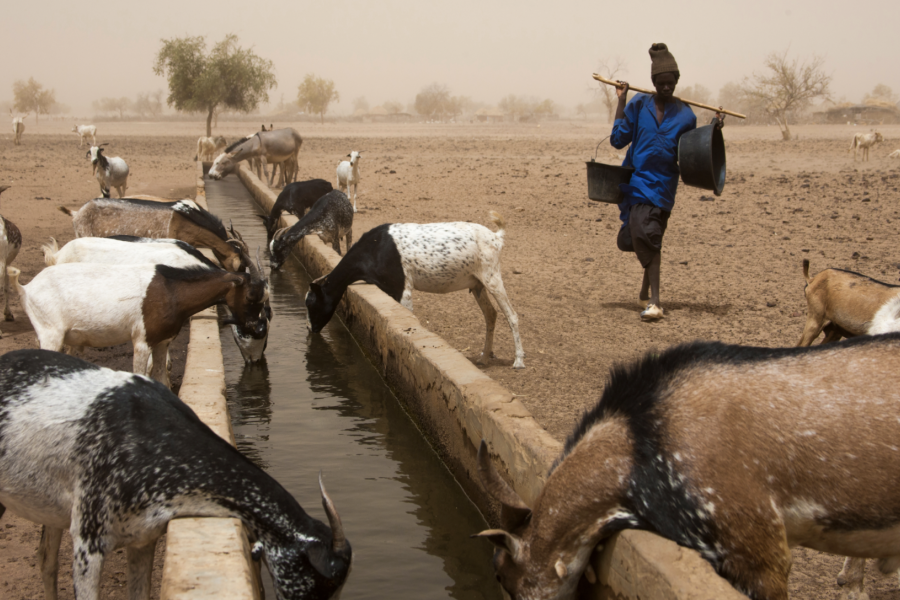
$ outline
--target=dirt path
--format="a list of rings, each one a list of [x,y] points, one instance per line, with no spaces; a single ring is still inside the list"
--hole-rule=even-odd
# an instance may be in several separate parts
[[[527,369],[512,371],[513,346],[503,317],[497,325],[496,360],[484,371],[515,392],[550,434],[563,440],[583,411],[597,401],[611,366],[652,349],[696,339],[766,346],[791,346],[799,340],[805,314],[801,260],[811,259],[813,273],[830,266],[851,269],[894,284],[898,279],[896,229],[900,215],[900,163],[883,158],[897,145],[891,141],[876,147],[869,163],[855,163],[847,151],[854,127],[796,127],[800,141],[780,143],[776,129],[726,127],[729,167],[728,181],[722,198],[691,188],[681,187],[664,242],[661,295],[667,318],[653,325],[640,322],[637,298],[641,273],[637,260],[616,250],[617,207],[587,201],[584,163],[609,128],[595,124],[563,123],[535,125],[384,125],[380,124],[296,125],[304,137],[299,177],[334,179],[335,166],[350,150],[362,150],[360,197],[353,238],[380,223],[467,220],[489,225],[488,210],[498,210],[509,224],[502,261],[505,286],[519,316]],[[27,132],[24,145],[15,149],[8,135],[0,141],[0,182],[15,186],[2,196],[2,214],[21,226],[26,243],[16,262],[26,282],[43,266],[39,246],[51,234],[62,243],[72,238],[71,221],[55,208],[61,203],[75,208],[98,193],[77,137],[60,124],[42,124],[38,132]],[[107,154],[125,156],[132,170],[128,193],[153,193],[174,197],[191,197],[198,124],[99,124],[100,141],[112,141]],[[467,293],[439,296],[416,293],[414,310],[423,323],[473,360],[480,353],[485,329],[481,313]],[[840,558],[799,549],[791,581],[793,599],[837,598]],[[15,298],[16,324],[0,324],[6,335],[0,342],[0,352],[35,343]],[[3,546],[19,535],[37,543],[17,526],[6,531],[8,540],[0,540],[0,566],[6,578],[8,565],[19,565],[40,586],[23,553],[7,564]],[[875,578],[867,586],[871,599],[900,598],[896,578]],[[216,131],[231,139],[255,130],[248,124],[225,123]],[[900,139],[900,127],[882,128],[887,140]],[[604,145],[599,158],[614,160]]]

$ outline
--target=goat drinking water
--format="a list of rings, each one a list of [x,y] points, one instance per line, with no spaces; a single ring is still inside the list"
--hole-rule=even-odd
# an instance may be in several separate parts
[[[287,258],[291,249],[306,235],[317,234],[324,243],[330,243],[335,251],[340,254],[340,239],[344,237],[348,251],[352,244],[353,210],[346,195],[342,191],[334,190],[318,199],[307,214],[291,227],[277,230],[269,243],[272,270],[280,268]]]
[[[254,559],[264,558],[274,581],[276,598],[283,600],[324,600],[338,597],[349,572],[353,554],[337,512],[320,479],[320,492],[329,526],[311,517],[280,484],[206,426],[187,405],[158,383],[136,375],[101,368],[77,358],[43,350],[19,350],[0,356],[0,517],[6,508],[25,518],[45,526],[38,557],[47,600],[57,598],[58,551],[63,529],[69,529],[73,542],[74,596],[80,600],[98,600],[104,559],[117,548],[126,547],[128,566],[127,580],[129,600],[149,600],[154,548],[171,519],[181,517],[235,517],[249,529]]]
[[[900,480],[900,334],[887,334],[816,347],[778,349],[731,346],[718,343],[691,343],[648,355],[631,365],[614,367],[599,402],[573,431],[533,506],[529,508],[493,469],[483,442],[479,457],[479,473],[489,494],[501,504],[501,528],[480,533],[498,548],[493,562],[502,587],[516,599],[571,599],[582,573],[593,579],[587,562],[596,545],[622,529],[648,529],[700,553],[731,585],[755,600],[787,600],[792,547],[797,545],[840,555],[883,559],[896,565],[900,555],[900,498],[893,483]]]
[[[268,216],[259,215],[266,227],[268,240],[271,241],[272,236],[278,227],[279,220],[282,213],[290,213],[301,219],[307,210],[311,208],[318,199],[334,189],[330,182],[322,179],[314,179],[306,181],[292,183],[285,186],[278,196]]]
[[[314,332],[320,331],[332,317],[345,291],[351,283],[361,280],[375,285],[405,307],[412,311],[412,290],[418,290],[431,293],[446,293],[467,289],[473,294],[485,317],[486,333],[484,349],[478,362],[487,362],[492,356],[496,312],[487,295],[492,296],[505,315],[512,332],[515,348],[514,369],[524,368],[524,353],[518,329],[518,318],[509,301],[501,278],[500,258],[505,232],[505,223],[499,214],[493,211],[489,215],[499,230],[495,233],[481,225],[466,222],[422,224],[384,224],[366,232],[348,252],[331,273],[312,282],[305,300],[309,327]]]

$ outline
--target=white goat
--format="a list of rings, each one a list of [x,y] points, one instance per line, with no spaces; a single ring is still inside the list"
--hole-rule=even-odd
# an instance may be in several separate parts
[[[107,157],[103,155],[103,147],[106,143],[99,146],[92,146],[87,156],[91,161],[93,173],[99,184],[103,198],[110,198],[110,188],[115,186],[120,198],[124,198],[129,172],[129,167],[121,157]]]
[[[900,158],[900,149],[898,149],[891,152],[888,156],[888,158]]]
[[[353,185],[353,213],[357,212],[357,187],[360,180],[359,163],[361,151],[352,151],[348,156],[350,160],[339,163],[336,172],[338,189],[350,196],[349,187]]]
[[[875,145],[876,143],[884,141],[883,135],[876,131],[875,132],[866,134],[860,133],[855,134],[849,150],[854,152],[854,161],[857,161],[857,155],[861,149],[863,156],[862,160],[868,161],[869,149]]]
[[[14,321],[14,317],[9,307],[9,280],[6,272],[6,268],[16,257],[22,245],[22,237],[20,232],[16,225],[4,217],[0,216],[0,266],[3,270],[3,288],[5,305],[4,310],[5,319],[8,321]],[[3,185],[0,188],[0,194],[11,186]]]
[[[21,137],[25,130],[24,119],[31,113],[27,113],[26,115],[18,117],[13,117],[11,109],[10,111],[10,115],[12,119],[12,130],[14,134],[14,145],[21,145]]]
[[[246,329],[255,329],[263,315],[268,292],[266,283],[251,262],[249,274],[199,268],[179,269],[160,264],[115,265],[88,263],[59,264],[43,269],[26,287],[18,284],[19,270],[8,266],[9,274],[33,326],[42,349],[61,351],[64,345],[75,346],[107,347],[132,341],[134,348],[133,371],[147,376],[152,356],[152,377],[169,387],[166,360],[168,345],[191,315],[224,300],[237,322]]]
[[[500,257],[505,235],[505,224],[498,212],[490,211],[490,217],[499,230],[495,233],[480,224],[464,222],[421,224],[383,224],[365,233],[329,274],[312,282],[305,300],[309,329],[315,333],[321,330],[333,315],[347,287],[355,281],[363,281],[375,285],[403,306],[412,311],[412,290],[418,290],[430,293],[446,293],[468,289],[474,296],[486,320],[486,336],[483,352],[478,362],[483,363],[493,357],[493,337],[497,313],[488,296],[492,296],[505,315],[512,332],[515,348],[514,369],[524,368],[524,353],[518,329],[518,318],[509,301],[501,278]]]
[[[87,137],[91,137],[91,146],[96,146],[96,126],[92,125],[74,125],[72,131],[79,134],[81,140],[79,147],[83,146]]]
[[[125,241],[120,239],[91,237],[76,238],[67,243],[60,249],[56,240],[50,236],[50,243],[42,245],[46,266],[74,263],[95,263],[123,265],[148,263],[163,264],[177,268],[200,267],[216,270],[220,268],[189,244],[176,239],[149,239],[143,243],[134,243],[146,239],[121,236],[134,241]]]

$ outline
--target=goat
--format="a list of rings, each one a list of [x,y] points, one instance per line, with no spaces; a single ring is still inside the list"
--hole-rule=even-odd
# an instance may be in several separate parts
[[[272,236],[277,228],[282,213],[289,213],[301,218],[305,213],[320,198],[334,189],[330,182],[322,179],[315,179],[306,181],[292,183],[285,186],[278,196],[268,216],[259,215],[264,222],[266,228],[268,241],[271,241]]]
[[[26,113],[26,115],[18,117],[13,117],[11,108],[10,111],[10,116],[12,120],[12,130],[14,134],[14,145],[21,145],[21,137],[25,130],[24,120],[28,117],[30,113]]]
[[[272,237],[269,246],[271,257],[270,264],[272,269],[279,269],[287,258],[291,249],[306,235],[317,234],[324,243],[331,243],[334,250],[340,255],[340,239],[344,236],[348,253],[352,244],[353,211],[346,194],[337,190],[332,190],[317,200],[308,213],[291,227],[277,230]]]
[[[808,307],[807,320],[798,346],[810,346],[823,330],[826,334],[823,343],[838,341],[843,337],[870,335],[900,331],[900,287],[881,282],[858,273],[837,269],[825,269],[812,278],[809,275],[809,260],[803,260],[803,273],[807,284],[805,290]]]
[[[203,423],[189,407],[160,384],[137,375],[102,368],[74,357],[42,350],[16,350],[0,357],[0,516],[7,508],[25,518],[44,525],[38,556],[46,599],[57,598],[58,552],[64,527],[69,529],[73,542],[73,578],[75,598],[93,600],[99,598],[101,574],[106,557],[117,548],[126,547],[128,596],[132,600],[149,600],[154,547],[171,519],[182,517],[233,517],[241,520],[250,532],[253,559],[264,559],[271,573],[277,598],[289,600],[338,598],[349,571],[353,553],[333,503],[319,475],[320,494],[329,526],[310,516],[281,485]]]
[[[77,125],[73,125],[72,131],[80,135],[80,142],[79,147],[83,146],[88,136],[91,140],[90,146],[96,146],[96,126],[92,125]]]
[[[15,321],[14,316],[9,307],[9,279],[5,269],[17,256],[21,248],[22,242],[21,232],[16,225],[4,217],[0,216],[0,267],[3,273],[4,315],[6,321]],[[5,185],[0,185],[0,195],[11,186]]]
[[[891,152],[888,156],[888,158],[900,158],[900,149],[898,149]]]
[[[206,162],[213,161],[218,154],[227,146],[227,142],[225,138],[221,136],[211,137],[202,136],[198,138],[197,149],[197,153],[194,160],[197,160]]]
[[[854,135],[849,151],[854,152],[854,161],[857,161],[857,155],[861,149],[863,156],[862,160],[868,161],[869,149],[875,145],[876,143],[884,141],[883,135],[876,131],[875,132],[866,134],[858,133]]]
[[[9,266],[8,271],[36,333],[42,349],[61,351],[64,345],[75,346],[107,347],[131,341],[134,347],[133,372],[150,376],[169,387],[166,356],[169,344],[190,316],[223,301],[246,331],[257,328],[264,312],[264,305],[268,298],[268,286],[260,271],[248,260],[250,273],[235,273],[198,267],[181,269],[153,263],[122,265],[83,263],[60,264],[44,269],[26,286],[18,284],[19,270]]]
[[[119,157],[107,157],[103,155],[103,148],[106,144],[99,146],[92,146],[85,156],[91,160],[93,174],[98,181],[103,198],[110,198],[110,187],[116,188],[120,198],[123,198],[127,187],[127,180],[129,173],[129,169],[125,161]]]
[[[500,257],[505,235],[505,223],[498,213],[491,211],[490,217],[499,230],[495,233],[483,226],[467,222],[420,224],[384,224],[365,233],[331,272],[311,283],[305,300],[308,326],[312,332],[319,332],[331,319],[347,287],[358,279],[375,285],[412,312],[412,290],[418,290],[431,293],[446,293],[467,289],[473,294],[486,320],[486,334],[484,348],[478,362],[484,363],[493,356],[493,338],[497,312],[487,296],[492,296],[503,312],[512,331],[515,348],[514,369],[524,368],[524,353],[518,329],[518,318],[509,301],[501,278]]]
[[[351,160],[340,162],[336,170],[337,180],[337,188],[349,195],[349,187],[353,185],[353,212],[357,212],[357,188],[360,180],[359,163],[361,151],[352,151],[348,156]]]
[[[895,449],[900,430],[900,333],[860,338],[841,344],[803,348],[755,348],[704,342],[685,344],[612,369],[599,403],[585,415],[567,441],[531,509],[494,470],[483,441],[478,455],[479,474],[489,495],[501,504],[501,528],[480,532],[498,548],[493,561],[501,586],[515,599],[572,599],[582,573],[592,580],[594,573],[585,569],[592,550],[614,532],[625,529],[648,529],[696,551],[738,590],[756,600],[787,600],[792,546],[799,545],[830,553],[893,560],[900,558],[900,505],[889,482],[900,480],[900,457]],[[860,432],[865,432],[865,443],[859,443]]]
[[[76,237],[107,237],[117,235],[157,238],[172,238],[184,241],[195,247],[211,249],[221,264],[229,271],[238,271],[242,266],[241,253],[248,253],[247,246],[232,228],[231,237],[219,219],[190,200],[181,200],[174,202],[161,202],[139,199],[105,199],[99,198],[90,201],[74,212],[65,207],[60,207],[61,211],[72,217]]]
[[[71,263],[131,264],[154,263],[179,268],[197,267],[216,271],[221,269],[189,244],[180,240],[168,239],[141,238],[130,236],[115,236],[110,238],[96,238],[92,237],[78,238],[69,242],[60,250],[54,238],[50,237],[50,243],[42,246],[45,257],[45,262],[48,266]],[[271,307],[267,298],[264,304],[262,318],[258,319],[252,327],[248,327],[230,315],[223,319],[223,324],[231,326],[234,339],[246,363],[254,363],[260,361],[266,347],[269,327],[272,317]],[[264,271],[257,256],[257,270],[261,275]],[[268,291],[268,279],[265,285]]]

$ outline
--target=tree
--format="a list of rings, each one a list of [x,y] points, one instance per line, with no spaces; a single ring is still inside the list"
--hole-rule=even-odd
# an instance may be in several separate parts
[[[94,109],[104,113],[118,113],[120,120],[124,119],[124,113],[132,107],[132,103],[127,97],[113,98],[105,97],[93,102],[92,105]]]
[[[449,88],[445,85],[434,83],[422,89],[420,93],[416,95],[414,106],[417,113],[432,119],[437,118],[443,121],[445,115],[449,114],[457,108],[451,105],[451,100]]]
[[[755,73],[744,81],[744,90],[747,95],[764,101],[767,111],[776,119],[785,141],[792,139],[787,119],[791,112],[801,110],[809,105],[812,99],[819,97],[829,98],[830,94],[829,85],[832,78],[823,71],[824,57],[814,56],[807,61],[793,60],[788,59],[788,50],[781,53],[771,53],[765,58],[764,65],[766,70],[762,73]]]
[[[879,83],[881,84],[876,85],[872,92],[865,95],[864,100],[863,98],[864,103],[869,103],[884,102],[892,104],[896,104],[898,101],[898,97],[889,86]]]
[[[39,114],[49,114],[56,102],[54,90],[47,90],[32,78],[27,81],[22,80],[18,80],[13,83],[14,106],[15,110],[22,112],[35,112],[36,123],[39,122]]]
[[[676,95],[681,98],[687,99],[706,104],[713,104],[713,99],[712,92],[707,88],[700,84],[694,84],[696,85],[689,86],[676,90]],[[690,107],[694,114],[698,115],[700,111],[705,110],[695,107]]]
[[[360,112],[367,113],[369,110],[370,106],[368,102],[364,96],[360,96],[353,100],[354,113]]]
[[[583,119],[586,119],[588,110],[585,104],[581,103],[581,104],[576,105],[575,109],[576,115],[582,116]]]
[[[403,110],[403,105],[398,101],[388,101],[383,104],[383,106],[388,113],[389,114],[400,114]]]
[[[513,116],[517,120],[523,120],[523,118],[536,112],[536,108],[539,103],[535,98],[510,94],[499,101],[498,106],[503,112]]]
[[[269,100],[268,91],[277,85],[272,62],[258,56],[250,50],[239,47],[237,35],[229,34],[207,54],[204,36],[167,39],[162,40],[163,45],[156,57],[154,73],[168,77],[169,91],[167,103],[180,111],[206,113],[206,134],[211,137],[213,116],[219,107],[241,112],[249,112],[258,108],[259,104]]]
[[[556,114],[557,108],[556,104],[550,99],[546,99],[534,107],[534,114],[544,117],[548,117]]]
[[[618,101],[615,88],[601,82],[597,82],[600,88],[592,89],[595,96],[601,101],[607,112],[608,123],[612,123],[616,110]],[[598,64],[597,73],[602,76],[611,80],[615,80],[625,72],[627,72],[627,63],[619,56],[601,59]]]
[[[313,74],[307,74],[303,82],[299,85],[297,101],[298,105],[309,113],[314,114],[319,114],[323,124],[325,115],[331,102],[340,102],[339,94],[335,89],[334,82],[330,80],[326,80],[318,77]]]
[[[158,90],[154,92],[142,92],[138,94],[136,99],[131,108],[143,118],[148,115],[154,119],[158,118],[162,112],[163,107],[162,100],[163,90]]]

